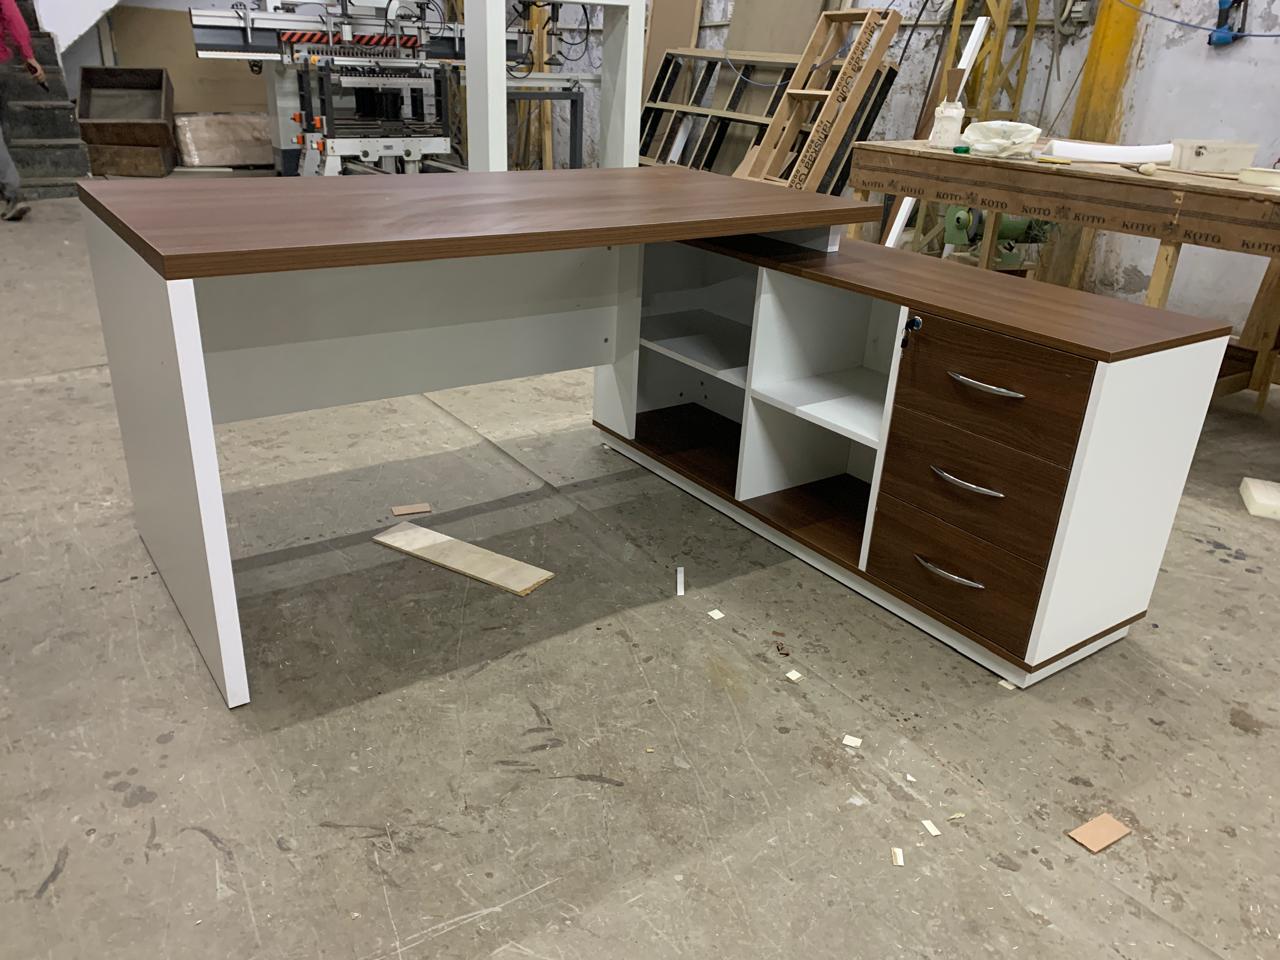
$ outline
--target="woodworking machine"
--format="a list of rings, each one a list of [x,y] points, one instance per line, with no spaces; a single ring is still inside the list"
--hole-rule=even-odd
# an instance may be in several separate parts
[[[256,6],[238,2],[232,9],[190,9],[196,55],[206,59],[247,60],[255,73],[270,63],[268,98],[277,173],[332,175],[345,172],[418,172],[425,156],[450,154],[454,140],[450,128],[449,93],[460,81],[465,63],[465,26],[445,20],[444,0],[392,0],[380,3],[256,0]],[[511,86],[551,88],[555,99],[597,77],[564,73],[535,73],[531,71],[532,2],[517,2],[506,29],[506,42]],[[569,58],[558,56],[560,2],[551,3],[548,64],[556,67]]]

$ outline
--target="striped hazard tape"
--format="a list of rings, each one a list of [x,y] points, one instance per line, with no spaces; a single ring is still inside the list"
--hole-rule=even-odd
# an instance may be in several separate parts
[[[413,36],[369,35],[356,35],[349,41],[342,41],[338,35],[325,31],[280,31],[281,42],[307,44],[320,43],[331,44],[340,42],[363,46],[378,47],[389,47],[398,45],[404,48],[414,48],[418,46],[418,38]]]

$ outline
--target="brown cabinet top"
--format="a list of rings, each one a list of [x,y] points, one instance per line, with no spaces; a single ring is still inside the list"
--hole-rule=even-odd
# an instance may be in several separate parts
[[[1100,362],[1113,362],[1196,342],[1228,336],[1232,328],[1217,319],[1206,319],[977,268],[866,242],[845,241],[837,254],[823,254],[769,238],[742,236],[692,241],[696,246],[797,276],[904,305],[913,310],[938,314]]]
[[[415,175],[142,181],[109,180],[80,182],[80,199],[167,280],[668,241],[829,226],[878,219],[881,205],[787,189],[674,166],[667,167]]]

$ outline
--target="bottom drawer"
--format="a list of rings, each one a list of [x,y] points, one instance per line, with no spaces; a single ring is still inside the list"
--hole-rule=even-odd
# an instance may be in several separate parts
[[[1044,570],[886,494],[878,498],[866,573],[1021,658],[1025,654],[1038,603]]]

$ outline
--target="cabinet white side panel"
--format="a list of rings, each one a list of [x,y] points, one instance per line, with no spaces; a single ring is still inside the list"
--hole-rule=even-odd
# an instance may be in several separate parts
[[[1147,609],[1206,413],[1227,340],[1223,338],[1110,364],[1099,364],[1047,572],[1046,584],[1025,660],[1034,665]]]

